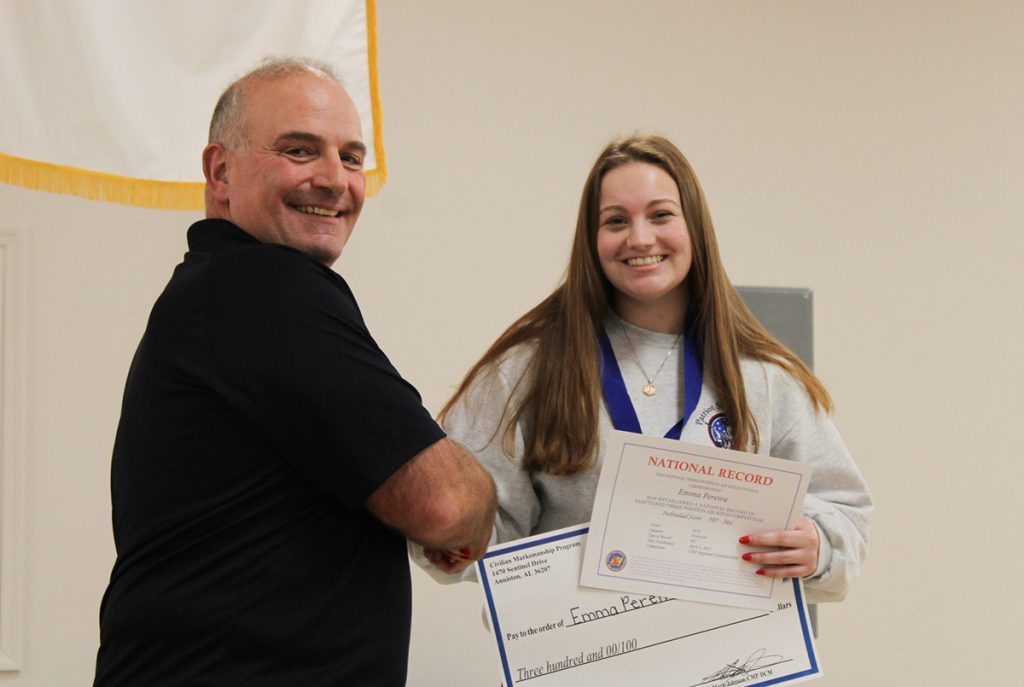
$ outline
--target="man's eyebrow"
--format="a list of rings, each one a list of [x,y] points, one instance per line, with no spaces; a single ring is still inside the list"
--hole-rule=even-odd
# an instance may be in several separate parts
[[[311,143],[321,144],[325,141],[323,137],[309,132],[299,131],[291,131],[279,135],[275,140],[275,144],[280,144],[289,141],[303,141]],[[343,147],[347,150],[353,150],[363,154],[367,153],[367,148],[365,144],[360,141],[353,140],[347,143]]]
[[[322,137],[308,132],[298,131],[290,131],[280,135],[275,139],[275,143],[281,143],[287,141],[304,141],[312,143],[320,143],[324,140]]]
[[[344,147],[349,150],[354,150],[364,156],[367,152],[367,146],[363,142],[354,140],[349,142]]]

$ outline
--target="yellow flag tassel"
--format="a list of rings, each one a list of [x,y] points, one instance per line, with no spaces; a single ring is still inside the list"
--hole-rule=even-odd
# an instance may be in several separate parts
[[[204,184],[193,182],[169,182],[134,178],[25,159],[0,153],[0,182],[20,186],[34,190],[78,196],[88,199],[142,207],[176,210],[199,210],[204,208]]]
[[[376,195],[383,187],[387,179],[387,170],[382,129],[382,110],[381,106],[378,64],[378,40],[376,6],[376,0],[366,0],[368,56],[370,84],[370,95],[374,136],[375,169],[369,171],[366,176],[366,195],[371,196]]]

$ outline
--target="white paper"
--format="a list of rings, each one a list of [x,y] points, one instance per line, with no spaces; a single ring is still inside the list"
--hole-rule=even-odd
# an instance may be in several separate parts
[[[766,685],[810,679],[821,674],[810,631],[800,582],[792,579],[780,585],[780,600],[775,609],[768,611],[682,601],[654,595],[637,595],[580,587],[577,582],[588,529],[581,525],[493,547],[476,565],[495,638],[504,686],[533,685],[540,687],[599,687],[603,685],[663,685],[724,687]]]
[[[757,575],[757,566],[741,559],[742,553],[756,549],[739,544],[739,537],[754,533],[790,529],[798,518],[811,473],[809,465],[747,453],[616,431],[610,436],[598,484],[580,585],[752,608],[775,609],[787,583],[780,579]]]

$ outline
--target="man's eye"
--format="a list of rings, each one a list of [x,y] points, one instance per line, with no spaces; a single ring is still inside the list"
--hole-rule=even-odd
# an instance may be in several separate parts
[[[353,168],[360,168],[363,166],[363,162],[362,158],[357,155],[351,154],[341,155],[341,159],[344,165]]]
[[[311,153],[310,149],[299,147],[292,147],[294,148],[289,148],[284,151],[284,155],[285,154],[292,157],[304,157],[310,155]]]

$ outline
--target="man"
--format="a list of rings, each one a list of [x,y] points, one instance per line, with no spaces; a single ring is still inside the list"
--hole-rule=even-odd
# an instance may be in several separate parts
[[[113,526],[118,555],[102,605],[96,686],[404,685],[412,607],[405,537],[443,555],[453,571],[482,555],[492,529],[496,499],[491,478],[464,449],[449,441],[370,337],[346,281],[328,268],[339,256],[359,216],[364,197],[364,146],[358,114],[349,96],[325,64],[278,59],[264,64],[229,87],[217,104],[204,154],[207,217],[188,230],[189,250],[154,307],[128,377],[112,463]]]

